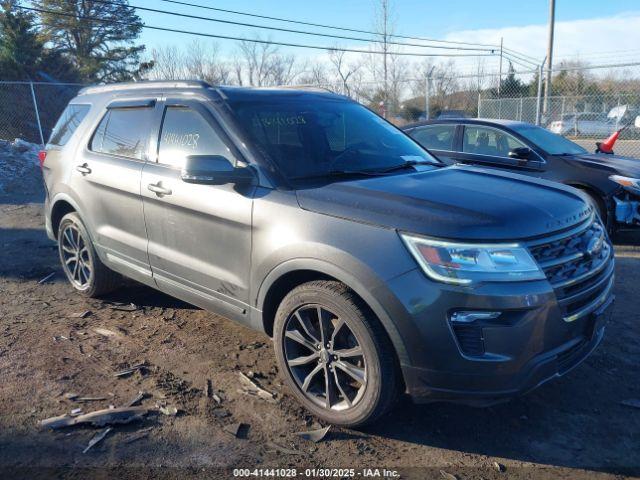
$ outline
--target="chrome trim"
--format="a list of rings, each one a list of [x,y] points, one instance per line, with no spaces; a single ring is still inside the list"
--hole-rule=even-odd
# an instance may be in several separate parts
[[[560,288],[564,288],[571,285],[578,283],[594,276],[605,268],[609,263],[613,254],[612,249],[608,243],[605,243],[605,248],[609,249],[609,255],[604,259],[600,265],[586,273],[578,277],[572,278],[563,282],[557,283],[551,283],[554,289]]]
[[[528,241],[527,246],[531,247],[535,247],[549,243],[552,243],[558,240],[572,236],[590,227],[595,219],[593,213],[588,217],[586,218],[578,224],[568,230],[561,232],[551,236],[547,236],[543,238],[536,240]]]
[[[603,284],[607,283],[610,279],[615,267],[615,262],[610,262],[605,274],[600,277],[596,282],[590,286],[561,299],[557,302],[562,306],[564,306],[575,302],[601,288]]]
[[[603,304],[604,304],[611,292],[614,283],[615,275],[612,275],[606,288],[601,295],[600,295],[592,302],[577,312],[569,316],[563,318],[564,322],[570,323],[591,313]]]

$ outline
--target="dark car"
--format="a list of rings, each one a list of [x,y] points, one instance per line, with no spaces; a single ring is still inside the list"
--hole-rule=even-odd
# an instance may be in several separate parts
[[[602,154],[593,154],[566,138],[531,124],[513,121],[474,119],[454,119],[428,121],[406,126],[402,129],[446,164],[461,163],[500,169],[554,181],[580,189],[585,193],[611,232],[621,228],[640,226],[640,160],[626,157]]]
[[[97,86],[82,90],[59,120],[41,160],[47,191],[45,210],[47,233],[58,242],[61,265],[71,285],[83,296],[100,296],[117,287],[123,275],[272,336],[280,373],[297,399],[322,420],[343,425],[361,425],[383,414],[403,390],[421,401],[445,400],[491,403],[529,390],[570,370],[588,356],[603,338],[605,313],[613,298],[613,249],[599,220],[577,189],[518,175],[463,166],[446,167],[398,129],[358,103],[328,92],[300,89],[215,88],[200,82],[140,82],[131,84]]]

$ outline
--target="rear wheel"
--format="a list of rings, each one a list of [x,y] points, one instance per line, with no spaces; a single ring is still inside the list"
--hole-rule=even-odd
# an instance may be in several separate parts
[[[120,275],[107,268],[99,258],[83,223],[77,213],[73,212],[63,216],[58,229],[58,249],[63,270],[68,280],[77,291],[88,297],[96,297],[108,293],[119,286],[121,279]]]
[[[314,281],[302,285],[289,292],[277,310],[274,328],[274,341],[278,363],[287,383],[299,401],[318,418],[333,424],[355,427],[371,422],[389,410],[398,393],[398,377],[393,348],[381,325],[367,306],[344,284],[334,281]]]

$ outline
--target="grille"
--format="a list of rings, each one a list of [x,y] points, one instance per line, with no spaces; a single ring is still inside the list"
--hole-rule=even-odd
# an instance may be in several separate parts
[[[612,248],[604,228],[598,219],[586,222],[562,234],[528,244],[530,251],[542,269],[555,291],[565,321],[573,321],[592,312],[605,301],[613,283],[613,263]]]

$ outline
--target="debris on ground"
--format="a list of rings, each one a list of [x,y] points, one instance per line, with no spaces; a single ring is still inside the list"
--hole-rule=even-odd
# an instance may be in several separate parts
[[[242,439],[246,438],[250,427],[248,424],[242,423],[235,423],[226,426],[222,429],[226,432],[232,435],[237,438],[242,438]]]
[[[115,373],[114,374],[115,377],[124,377],[129,375],[139,370],[144,370],[147,366],[145,362],[130,367]]]
[[[506,470],[506,466],[498,462],[493,462],[493,465],[496,470],[500,472],[505,472]]]
[[[261,387],[254,381],[242,372],[239,372],[240,379],[244,384],[240,392],[256,396],[270,402],[275,403],[275,394],[269,392]]]
[[[102,336],[107,337],[114,337],[118,335],[115,331],[104,328],[98,327],[93,329],[94,332]]]
[[[173,406],[159,406],[158,409],[163,415],[170,416],[175,416],[179,413],[177,407]]]
[[[440,474],[444,479],[449,480],[459,480],[457,476],[448,472],[444,471],[445,470],[440,470]]]
[[[141,407],[124,407],[122,408],[104,409],[77,416],[63,415],[42,420],[40,423],[41,427],[46,428],[57,429],[82,424],[89,424],[101,427],[107,425],[120,424],[124,424],[139,420],[148,413],[149,409]]]
[[[622,400],[620,403],[625,406],[636,408],[640,408],[640,399],[625,399],[627,400]]]
[[[107,400],[107,397],[76,397],[74,400],[77,402],[85,402],[98,401],[102,401]]]
[[[317,443],[323,440],[330,430],[332,426],[328,426],[323,428],[315,430],[303,432],[296,432],[296,435],[305,440],[311,441]]]
[[[145,398],[146,394],[145,392],[141,391],[139,391],[136,396],[131,399],[130,401],[125,404],[125,407],[130,407],[134,406],[138,404]]]
[[[52,272],[40,280],[38,282],[39,285],[44,284],[55,276],[56,272]]]
[[[132,434],[124,438],[123,443],[128,444],[132,443],[141,439],[148,437],[152,429],[151,427],[135,432]]]
[[[94,436],[89,442],[87,446],[83,451],[83,455],[85,453],[94,446],[100,442],[110,433],[112,429],[111,427],[108,427],[103,430]]]
[[[213,393],[212,381],[209,379],[206,380],[205,390],[205,394],[207,398],[211,398]]]
[[[132,312],[140,309],[136,304],[132,303],[128,303],[128,304],[118,302],[114,302],[109,304],[109,308],[112,310],[130,312]]]
[[[276,451],[284,454],[293,455],[302,455],[305,453],[304,452],[297,450],[288,448],[271,441],[267,442],[266,446],[269,450],[266,451]]]
[[[76,393],[70,392],[64,394],[64,398],[70,400],[74,400],[80,396]]]
[[[73,318],[78,318],[83,319],[93,314],[91,310],[86,310],[82,312],[73,313],[68,317]]]
[[[82,414],[83,411],[82,408],[76,408],[72,410],[71,409],[70,415],[73,416],[77,416],[81,414]]]

